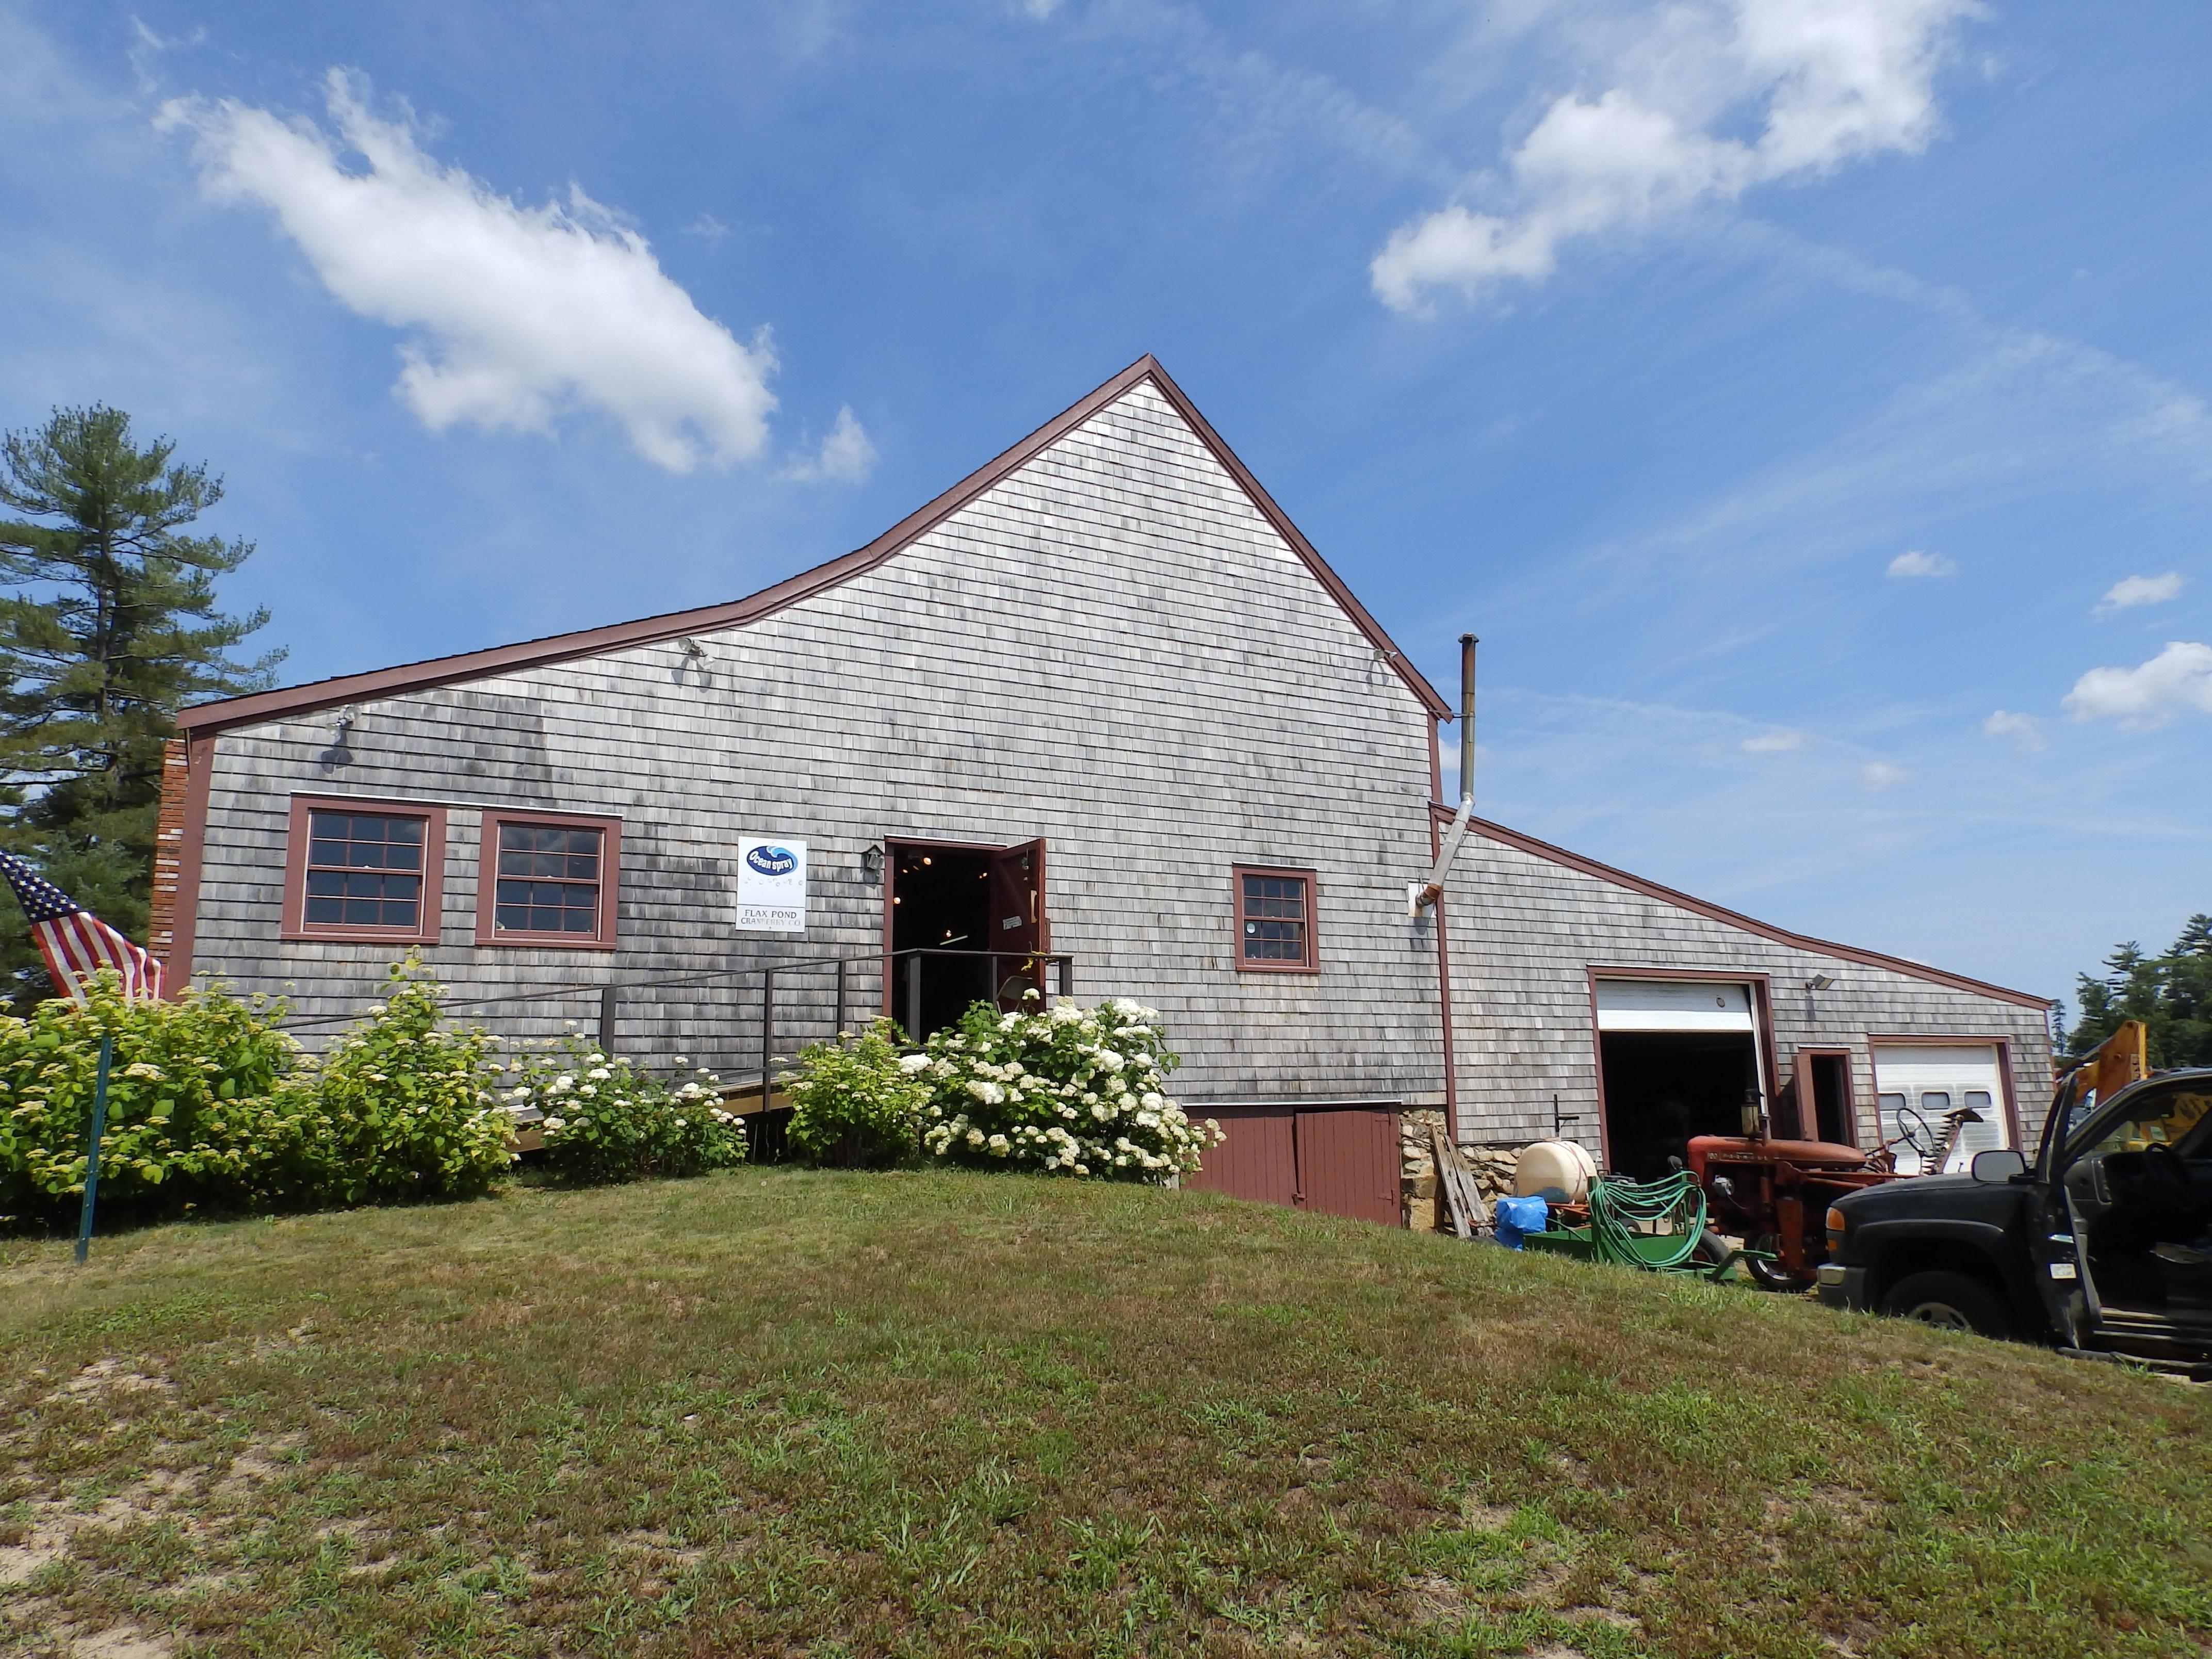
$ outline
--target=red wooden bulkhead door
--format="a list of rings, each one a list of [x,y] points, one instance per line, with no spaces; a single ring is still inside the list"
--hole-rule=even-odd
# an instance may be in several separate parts
[[[1200,1104],[1188,1108],[1194,1118],[1215,1117],[1228,1139],[1205,1152],[1200,1170],[1185,1179],[1188,1186],[1252,1200],[1275,1203],[1395,1226],[1402,1224],[1398,1115],[1389,1108],[1340,1108],[1300,1110],[1287,1106],[1207,1108]]]
[[[1048,926],[1045,913],[1046,843],[1042,838],[991,854],[988,885],[990,905],[983,949],[1000,955],[992,964],[1001,1009],[1016,1007],[1024,989],[1043,990],[1042,964],[1030,956],[1049,949]]]
[[[1298,1188],[1293,1114],[1279,1108],[1193,1108],[1194,1117],[1213,1116],[1227,1138],[1222,1144],[1206,1150],[1200,1170],[1184,1179],[1188,1186],[1250,1200],[1290,1206],[1297,1201]]]
[[[1396,1112],[1387,1109],[1348,1108],[1298,1112],[1296,1121],[1297,1159],[1303,1206],[1308,1210],[1395,1225],[1402,1224],[1400,1170],[1401,1156]]]

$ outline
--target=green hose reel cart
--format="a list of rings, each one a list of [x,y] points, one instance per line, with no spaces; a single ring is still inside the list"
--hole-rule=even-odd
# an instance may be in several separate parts
[[[1705,1194],[1686,1171],[1680,1171],[1657,1181],[1642,1183],[1603,1176],[1590,1182],[1587,1201],[1589,1226],[1558,1228],[1524,1236],[1526,1249],[1661,1272],[1704,1274],[1717,1280],[1732,1267],[1735,1253],[1725,1251],[1718,1262],[1699,1253],[1707,1242]]]

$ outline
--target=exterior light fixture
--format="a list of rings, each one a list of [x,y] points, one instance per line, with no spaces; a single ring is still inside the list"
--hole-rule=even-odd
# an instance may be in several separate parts
[[[695,639],[685,635],[678,641],[678,647],[687,658],[696,659],[705,658],[708,654],[706,648]]]
[[[1832,977],[1823,974],[1817,974],[1807,981],[1806,988],[1808,991],[1820,992],[1832,988],[1837,981]]]
[[[868,845],[861,852],[860,858],[864,876],[870,880],[880,878],[884,854],[884,847],[879,842]]]

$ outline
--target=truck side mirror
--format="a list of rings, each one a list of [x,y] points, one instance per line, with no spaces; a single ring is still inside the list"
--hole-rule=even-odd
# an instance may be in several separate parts
[[[1972,1159],[1970,1168],[1972,1179],[1978,1182],[1991,1184],[2002,1184],[2027,1172],[2027,1163],[2022,1154],[2014,1148],[1989,1149],[1977,1153]]]

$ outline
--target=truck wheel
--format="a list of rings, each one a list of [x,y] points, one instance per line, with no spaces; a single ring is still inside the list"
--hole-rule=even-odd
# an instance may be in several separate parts
[[[1893,1285],[1881,1299],[1882,1313],[1947,1329],[1967,1331],[1989,1338],[2008,1338],[2014,1334],[2011,1315],[2000,1293],[1984,1280],[1954,1271],[1933,1270],[1910,1274]]]

